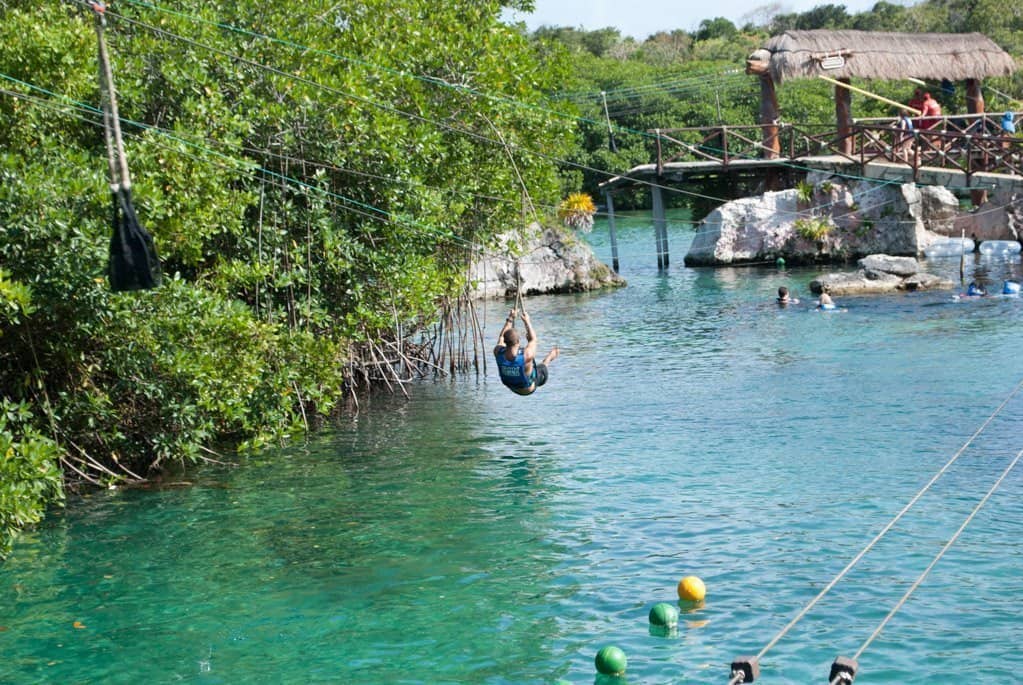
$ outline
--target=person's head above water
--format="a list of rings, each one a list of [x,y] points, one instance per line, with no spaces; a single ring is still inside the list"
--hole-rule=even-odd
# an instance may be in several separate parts
[[[513,347],[519,344],[520,340],[519,334],[517,332],[514,328],[510,328],[504,332],[503,337],[504,342],[507,347]]]

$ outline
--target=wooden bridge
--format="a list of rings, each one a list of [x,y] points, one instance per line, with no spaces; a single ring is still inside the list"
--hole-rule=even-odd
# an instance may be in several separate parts
[[[607,205],[614,270],[619,271],[613,195],[639,183],[650,187],[659,269],[668,268],[669,260],[663,190],[717,178],[737,184],[744,179],[758,180],[765,188],[777,188],[812,170],[898,183],[910,182],[969,190],[977,204],[988,190],[1023,191],[1023,140],[1003,133],[999,115],[978,114],[937,118],[932,127],[908,131],[897,128],[895,119],[857,120],[842,133],[834,127],[787,124],[706,127],[650,130],[655,137],[655,161],[636,167],[601,184]]]

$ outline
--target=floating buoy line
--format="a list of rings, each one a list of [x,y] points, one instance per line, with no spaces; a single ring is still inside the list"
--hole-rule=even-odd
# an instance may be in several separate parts
[[[821,599],[831,591],[959,459],[1020,391],[1023,387],[1022,379],[963,444],[876,535],[848,562],[846,566],[777,633],[764,646],[757,654],[736,657],[730,664],[728,685],[744,685],[758,681],[761,674],[761,660],[774,647],[800,622]],[[1023,458],[1023,449],[1020,449],[950,537],[871,633],[865,639],[851,657],[838,656],[831,665],[828,677],[828,685],[851,685],[859,671],[859,659],[903,607],[994,494]],[[660,637],[673,637],[678,624],[679,612],[675,605],[667,602],[658,602],[649,607],[648,620],[652,635]],[[598,674],[605,676],[621,676],[626,674],[628,661],[625,651],[614,645],[607,645],[600,648],[595,657],[594,664]],[[706,587],[702,579],[693,575],[682,578],[678,583],[679,607],[689,610],[702,608],[706,593]]]

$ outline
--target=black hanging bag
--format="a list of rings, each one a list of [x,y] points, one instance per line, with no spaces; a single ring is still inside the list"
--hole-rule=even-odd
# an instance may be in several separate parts
[[[104,35],[105,7],[102,2],[93,2],[92,6],[96,14],[96,27],[98,39],[100,86],[103,108],[105,141],[107,146],[112,198],[112,233],[109,252],[108,273],[111,289],[116,292],[156,288],[161,282],[160,264],[152,237],[140,224],[132,202],[131,182],[122,140],[114,86]]]

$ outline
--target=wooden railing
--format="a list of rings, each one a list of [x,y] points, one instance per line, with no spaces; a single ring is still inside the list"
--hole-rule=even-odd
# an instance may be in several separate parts
[[[666,164],[684,161],[711,161],[726,167],[738,160],[762,158],[796,159],[817,156],[839,156],[859,165],[861,170],[870,163],[883,162],[910,167],[915,180],[921,167],[953,169],[963,172],[967,178],[980,171],[1023,176],[1023,139],[1005,134],[1000,125],[1001,115],[986,114],[942,117],[934,120],[932,127],[907,131],[896,128],[896,119],[873,119],[855,121],[847,134],[841,136],[833,126],[789,124],[699,127],[651,130],[656,138],[656,162],[660,174]]]

